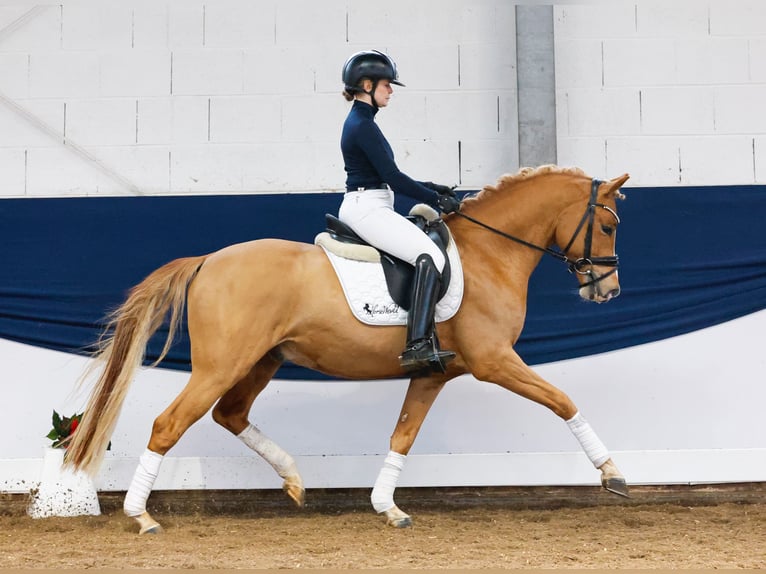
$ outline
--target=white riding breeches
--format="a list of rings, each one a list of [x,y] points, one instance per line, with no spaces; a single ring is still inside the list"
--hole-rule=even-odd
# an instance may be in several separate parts
[[[363,191],[346,192],[339,210],[339,219],[350,227],[361,237],[373,246],[413,265],[421,254],[429,254],[441,274],[445,264],[445,259],[441,251],[430,238],[404,217],[394,210],[394,191],[385,189],[368,189]]]

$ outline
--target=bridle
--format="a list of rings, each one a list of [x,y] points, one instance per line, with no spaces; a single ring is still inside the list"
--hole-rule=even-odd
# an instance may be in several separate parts
[[[589,276],[588,280],[580,286],[584,287],[595,284],[615,273],[619,265],[618,255],[598,257],[591,257],[593,231],[596,208],[601,208],[610,212],[619,224],[620,220],[615,211],[607,205],[597,202],[598,187],[604,182],[593,178],[591,188],[591,192],[587,208],[576,228],[571,238],[562,251],[536,245],[492,227],[478,220],[459,211],[453,213],[505,238],[552,256],[558,260],[566,263],[570,272]],[[567,253],[584,226],[586,226],[585,241],[583,256],[576,259],[570,258]],[[611,267],[610,271],[594,278],[592,270],[593,266]]]

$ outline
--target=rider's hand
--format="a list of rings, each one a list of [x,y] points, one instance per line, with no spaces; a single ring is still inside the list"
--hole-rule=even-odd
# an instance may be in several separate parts
[[[436,192],[440,195],[449,195],[456,198],[456,193],[454,190],[456,186],[449,186],[438,184],[431,182],[423,182],[423,185]]]
[[[437,204],[439,208],[443,213],[447,214],[459,211],[461,203],[457,198],[451,195],[440,195],[437,201]]]

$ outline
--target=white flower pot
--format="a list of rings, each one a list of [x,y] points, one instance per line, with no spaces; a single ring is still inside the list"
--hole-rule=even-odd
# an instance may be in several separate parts
[[[91,478],[85,473],[62,468],[65,449],[53,448],[45,448],[44,452],[42,474],[39,486],[30,492],[30,498],[27,509],[27,513],[31,518],[60,517],[67,517],[85,515],[100,515],[101,513],[95,486]]]

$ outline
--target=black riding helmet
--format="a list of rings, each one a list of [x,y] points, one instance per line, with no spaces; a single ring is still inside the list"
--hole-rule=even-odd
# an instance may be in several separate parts
[[[342,78],[346,91],[350,93],[362,91],[358,84],[362,78],[370,78],[375,85],[381,79],[387,79],[392,83],[401,86],[405,85],[399,81],[395,62],[388,55],[376,50],[356,52],[347,60],[343,67]]]

